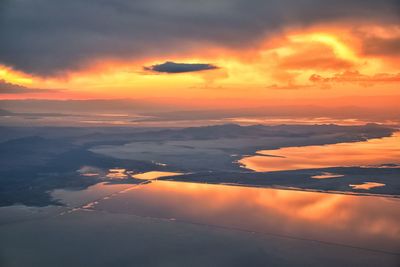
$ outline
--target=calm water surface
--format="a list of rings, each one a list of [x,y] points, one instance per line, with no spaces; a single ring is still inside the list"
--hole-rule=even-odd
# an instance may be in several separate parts
[[[396,132],[393,136],[379,139],[371,139],[367,141],[348,143],[343,143],[328,145],[294,147],[282,148],[274,150],[264,150],[258,151],[256,156],[245,157],[238,162],[245,168],[260,172],[316,168],[321,168],[341,166],[373,166],[385,164],[400,164],[400,132]]]
[[[134,185],[130,184],[109,185],[101,183],[80,191],[56,190],[52,195],[68,205],[41,212],[37,209],[23,209],[19,206],[0,209],[0,218],[5,214],[12,215],[11,209],[15,209],[20,220],[14,221],[7,217],[0,226],[0,266],[31,266],[32,261],[38,266],[227,266],[396,266],[400,261],[400,199],[380,197],[346,195],[221,185],[202,184],[153,180]]]
[[[399,199],[391,198],[320,193],[245,187],[189,183],[165,181],[156,181],[149,184],[135,186],[128,190],[124,189],[121,193],[101,199],[88,207],[94,210],[114,213],[131,214],[146,217],[159,218],[203,225],[235,229],[269,235],[274,235],[297,239],[306,239],[349,246],[400,253],[400,203]]]

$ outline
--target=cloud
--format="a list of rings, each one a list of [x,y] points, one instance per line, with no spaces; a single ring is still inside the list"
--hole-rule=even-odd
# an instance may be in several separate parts
[[[346,59],[340,58],[335,54],[332,48],[326,45],[317,43],[307,43],[300,46],[298,45],[294,48],[296,48],[296,52],[292,55],[281,58],[280,66],[286,69],[302,69],[325,70],[340,70],[347,69],[353,66],[354,64]]]
[[[54,89],[42,89],[30,88],[23,86],[6,82],[5,80],[0,80],[0,94],[17,94],[36,93],[52,93],[61,91],[62,90]]]
[[[383,73],[372,75],[373,76],[364,75],[357,71],[347,71],[342,73],[338,73],[330,77],[324,77],[320,75],[316,74],[311,75],[309,79],[311,82],[322,85],[332,83],[357,83],[363,86],[371,86],[377,83],[400,83],[400,73],[394,74]]]
[[[386,27],[362,27],[354,30],[354,35],[358,37],[361,40],[362,46],[361,52],[365,55],[372,56],[400,57],[400,26],[396,25],[386,25]]]
[[[399,57],[400,55],[400,37],[396,38],[384,38],[370,37],[365,40],[363,47],[363,52],[367,55],[389,56],[390,57],[394,56]]]
[[[50,75],[69,70],[82,68],[93,60],[101,60],[102,58],[131,59],[163,57],[181,53],[196,52],[209,46],[239,49],[250,47],[270,34],[275,33],[289,27],[301,27],[320,23],[355,20],[372,22],[393,23],[398,22],[399,4],[398,0],[284,0],[206,0],[202,1],[162,0],[133,1],[125,0],[106,1],[58,0],[32,0],[20,1],[2,0],[0,4],[0,30],[2,38],[0,45],[0,63],[27,72],[42,75]]]
[[[281,85],[275,84],[267,86],[266,89],[281,90],[296,90],[305,89],[309,89],[313,87],[313,85],[301,84],[297,84],[289,83],[285,85]]]
[[[161,64],[158,64],[147,67],[144,67],[145,70],[162,73],[178,73],[195,72],[200,71],[217,69],[218,67],[211,64],[197,63],[177,63],[169,61],[166,62]]]

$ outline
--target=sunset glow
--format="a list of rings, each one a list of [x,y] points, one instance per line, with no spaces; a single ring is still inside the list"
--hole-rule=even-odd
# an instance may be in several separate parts
[[[106,267],[114,266],[239,267],[253,266],[314,267],[360,266],[365,267],[398,267],[400,251],[400,4],[397,0],[208,0],[197,1],[177,0],[114,1],[94,0],[0,0],[0,265],[6,267],[24,266],[57,267],[83,266]]]
[[[350,28],[342,25],[325,27],[320,26],[303,30],[289,30],[264,39],[254,46],[238,50],[214,46],[204,47],[197,53],[185,52],[180,55],[173,55],[156,58],[146,58],[125,60],[108,58],[93,59],[78,70],[69,70],[56,75],[44,76],[17,71],[6,65],[1,66],[0,79],[6,82],[38,90],[22,97],[75,99],[90,98],[146,98],[152,96],[175,98],[226,98],[228,91],[231,98],[244,98],[250,101],[262,98],[266,100],[273,98],[291,99],[308,97],[315,98],[350,96],[357,99],[357,95],[393,95],[397,98],[400,79],[398,68],[394,63],[400,57],[383,55],[366,55],[363,50],[366,42],[357,31],[362,31],[356,27]],[[169,61],[190,63],[207,62],[219,67],[217,69],[183,73],[157,73],[145,70],[144,67]],[[400,38],[399,26],[390,26],[392,34],[382,25],[375,25],[371,34],[383,40],[390,38]],[[2,94],[1,98],[21,98],[20,94]],[[39,89],[57,89],[62,91],[41,93]]]

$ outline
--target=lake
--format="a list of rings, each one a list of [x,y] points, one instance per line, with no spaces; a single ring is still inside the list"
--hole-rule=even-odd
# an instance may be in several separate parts
[[[271,150],[263,150],[257,151],[256,155],[242,158],[239,163],[245,168],[259,172],[289,170],[323,168],[332,167],[361,166],[370,167],[391,164],[400,164],[400,132],[396,132],[393,136],[377,139],[370,139],[366,141],[312,146],[289,147]]]
[[[326,266],[339,266],[345,264],[364,266],[397,266],[400,254],[400,200],[394,198],[332,194],[234,186],[152,180],[151,182],[137,185],[120,184],[116,185],[98,184],[81,191],[55,190],[52,195],[69,205],[52,209],[45,208],[23,209],[17,206],[0,209],[0,214],[10,214],[10,208],[26,214],[12,223],[0,220],[0,242],[1,260],[7,266],[26,266],[33,263],[38,266],[169,266],[189,264],[193,266],[242,266],[245,262],[254,266],[264,266],[269,263],[275,266],[320,266],[321,262]]]

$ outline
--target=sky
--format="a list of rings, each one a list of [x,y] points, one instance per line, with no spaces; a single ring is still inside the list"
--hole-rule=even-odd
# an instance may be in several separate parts
[[[273,101],[306,103],[308,99],[340,106],[344,98],[349,104],[365,101],[374,105],[373,96],[380,96],[379,105],[385,105],[382,96],[392,102],[400,99],[400,2],[396,0],[335,0],[210,0],[196,1],[178,0],[114,1],[96,0],[1,0],[0,5],[0,99],[165,99],[172,102],[189,101],[217,106],[224,105],[228,100],[249,105],[259,105]]]

